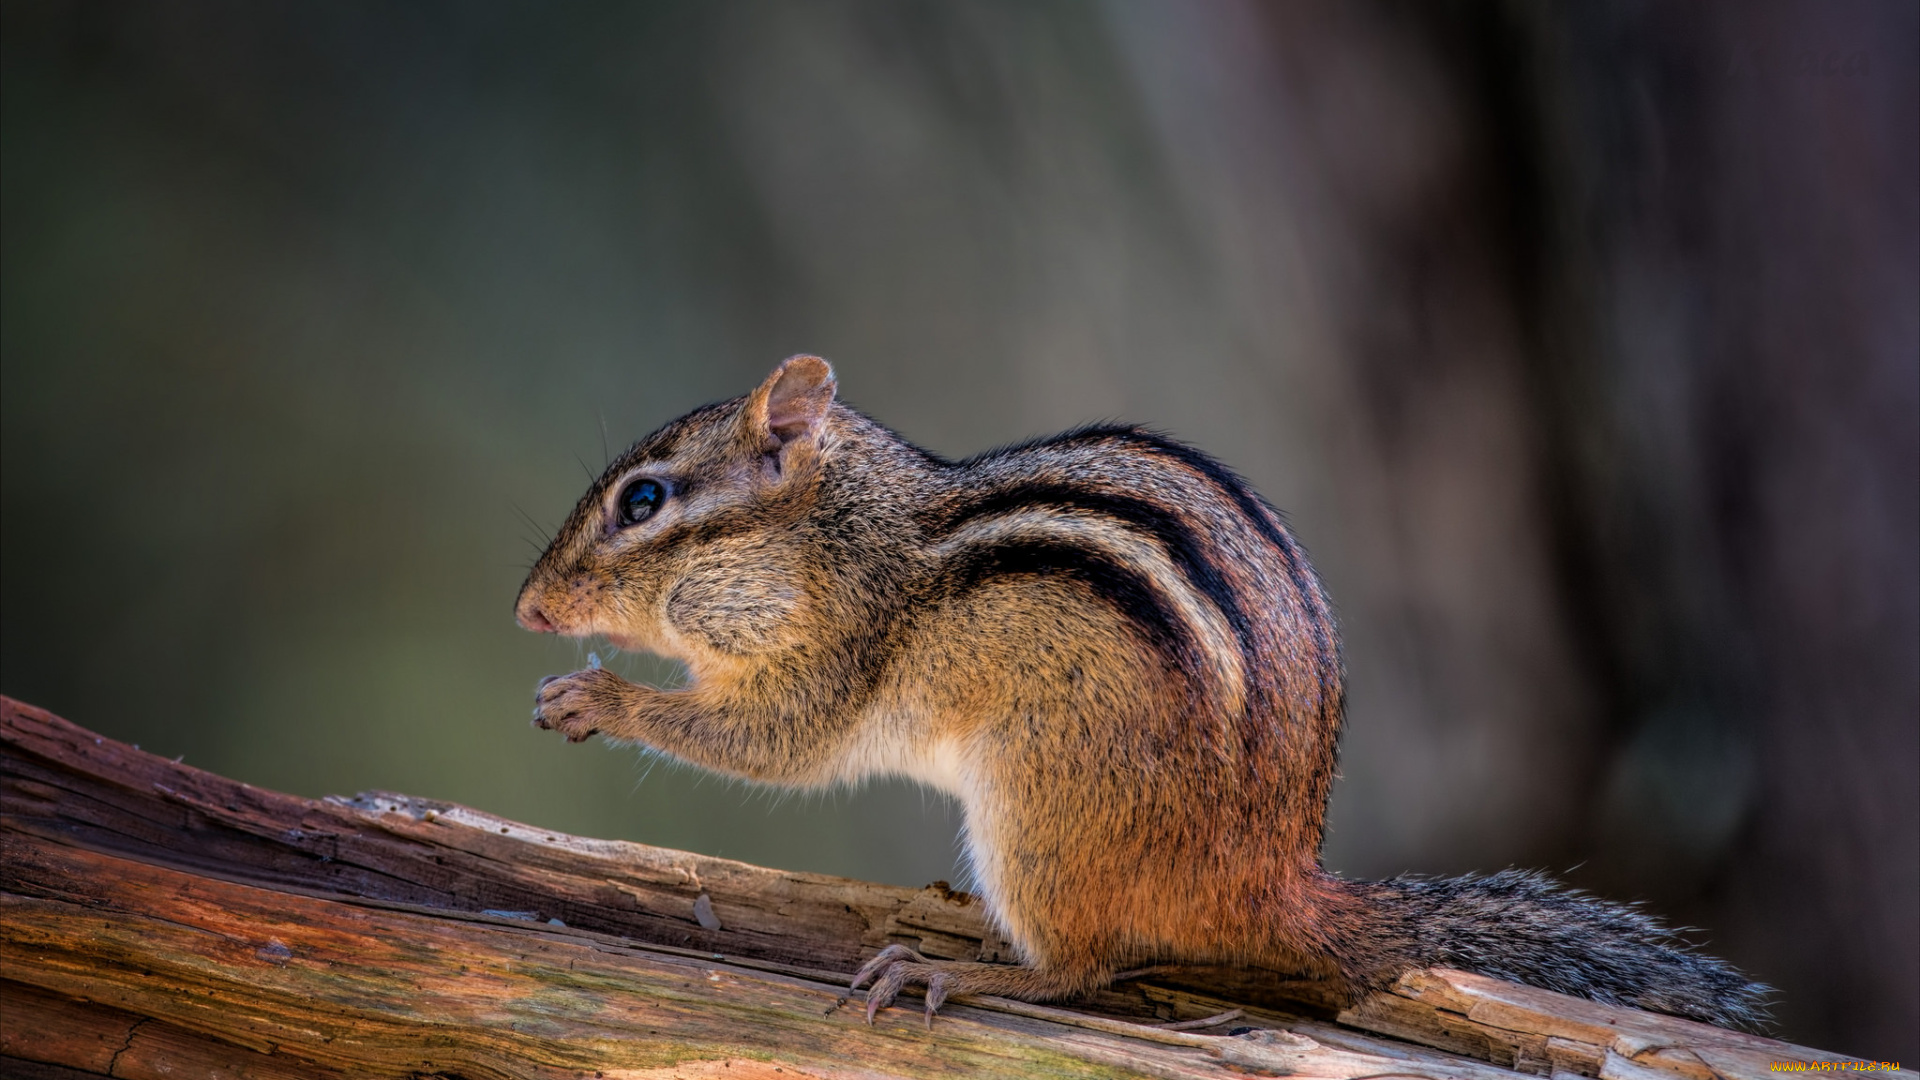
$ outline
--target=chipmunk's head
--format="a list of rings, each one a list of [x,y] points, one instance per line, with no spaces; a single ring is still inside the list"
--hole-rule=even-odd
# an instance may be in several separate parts
[[[816,356],[788,358],[751,394],[690,412],[640,441],[615,460],[585,495],[529,574],[516,602],[516,618],[526,629],[574,636],[603,635],[622,648],[643,649],[692,661],[701,653],[758,652],[791,635],[792,620],[804,600],[795,527],[810,509],[820,475],[820,460],[833,409],[835,382],[831,366]]]

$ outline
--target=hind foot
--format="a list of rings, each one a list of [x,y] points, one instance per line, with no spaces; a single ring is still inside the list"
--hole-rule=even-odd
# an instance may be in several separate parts
[[[1109,982],[1111,973],[1073,975],[1023,966],[931,960],[904,946],[896,944],[885,947],[856,973],[850,986],[857,990],[870,979],[875,980],[868,996],[866,1015],[870,1025],[879,1011],[891,1005],[903,987],[914,984],[926,986],[925,1019],[930,1028],[935,1012],[953,995],[997,995],[1029,1001],[1051,1000]]]

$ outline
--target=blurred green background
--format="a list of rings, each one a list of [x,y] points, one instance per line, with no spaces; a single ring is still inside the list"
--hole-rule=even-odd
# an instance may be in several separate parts
[[[519,632],[509,610],[526,566],[610,453],[695,404],[744,392],[790,352],[829,356],[846,399],[949,456],[1103,417],[1147,421],[1214,452],[1288,510],[1342,610],[1353,693],[1327,862],[1352,875],[1542,866],[1705,931],[1712,948],[1779,987],[1783,1035],[1879,1059],[1920,1055],[1920,295],[1915,4],[1392,3],[528,4],[6,3],[2,9],[0,688],[103,732],[249,782],[309,795],[381,788],[458,801],[547,827],[906,884],[959,876],[952,805],[899,781],[828,794],[771,794],[528,728],[535,679],[582,665],[589,646]],[[672,677],[649,657],[617,658],[634,678]]]

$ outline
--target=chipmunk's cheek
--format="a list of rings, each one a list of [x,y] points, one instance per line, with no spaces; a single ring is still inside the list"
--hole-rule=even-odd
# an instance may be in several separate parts
[[[669,593],[666,608],[667,622],[676,632],[722,655],[745,656],[770,652],[793,642],[803,600],[792,582],[793,575],[771,565],[743,571],[734,563],[721,563],[686,575]]]

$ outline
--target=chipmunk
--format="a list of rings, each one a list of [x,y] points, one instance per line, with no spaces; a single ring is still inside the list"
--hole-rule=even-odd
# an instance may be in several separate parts
[[[989,911],[1024,959],[1021,966],[929,960],[897,944],[881,951],[852,978],[856,989],[872,978],[868,1021],[908,984],[925,985],[927,1021],[951,994],[992,994],[1039,1002],[1097,989],[1132,965],[1249,963],[1331,980],[1348,1001],[1389,985],[1408,969],[1439,965],[1734,1027],[1759,1023],[1765,988],[1686,946],[1638,910],[1573,891],[1533,872],[1349,882],[1322,869],[1319,854],[1343,717],[1344,673],[1335,621],[1320,582],[1276,511],[1227,468],[1195,449],[1138,427],[1090,427],[948,462],[835,400],[836,380],[825,360],[804,354],[787,359],[750,395],[696,409],[633,445],[591,486],[532,570],[516,602],[517,621],[530,630],[605,639],[684,662],[690,683],[675,691],[639,686],[597,666],[542,682],[534,722],[578,742],[595,734],[638,743],[715,772],[773,785],[816,787],[887,774],[911,777],[956,797],[965,810],[965,850]]]

